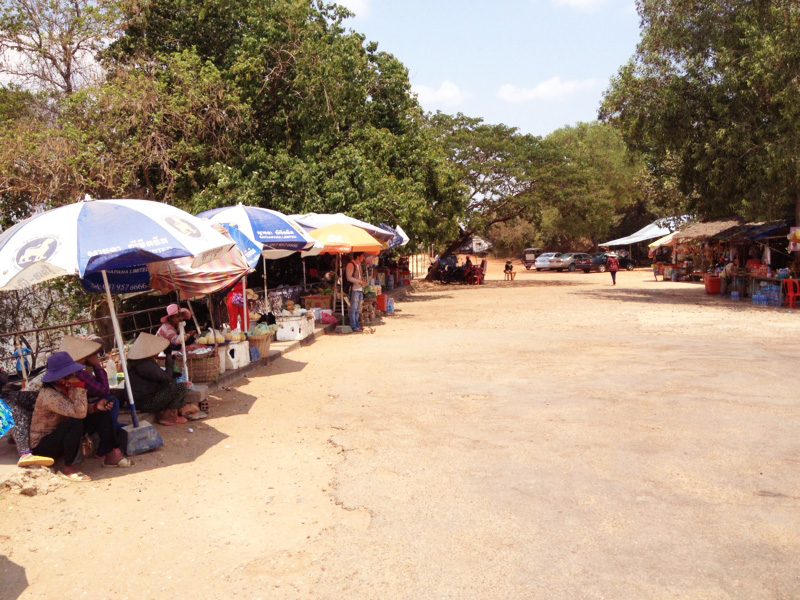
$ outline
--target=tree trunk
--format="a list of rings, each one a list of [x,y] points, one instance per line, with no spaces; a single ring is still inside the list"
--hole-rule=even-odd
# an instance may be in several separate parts
[[[441,259],[449,257],[470,237],[474,234],[473,232],[465,231],[456,240],[448,245],[444,252],[441,253],[439,257]],[[435,270],[430,270],[426,276],[425,281],[434,281],[434,276]]]

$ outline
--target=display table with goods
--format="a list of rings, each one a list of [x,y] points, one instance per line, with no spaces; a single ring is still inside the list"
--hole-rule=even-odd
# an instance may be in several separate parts
[[[310,293],[301,297],[301,301],[303,308],[310,310],[315,308],[326,309],[333,309],[333,298],[334,292],[333,288],[316,287],[311,288]]]

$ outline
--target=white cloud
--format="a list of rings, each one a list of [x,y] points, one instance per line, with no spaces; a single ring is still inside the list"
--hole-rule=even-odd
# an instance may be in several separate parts
[[[369,13],[369,8],[370,0],[338,0],[337,3],[349,9],[359,17],[366,17]]]
[[[560,77],[556,76],[529,89],[519,87],[512,84],[504,84],[497,92],[496,97],[504,101],[514,103],[536,100],[554,100],[573,95],[583,90],[594,88],[598,85],[599,80],[593,79],[562,81]]]
[[[435,89],[423,85],[413,86],[412,91],[417,94],[420,104],[425,106],[430,104],[448,107],[454,107],[462,104],[472,95],[460,89],[457,85],[449,81],[443,81],[439,88]]]
[[[556,6],[566,6],[582,10],[595,10],[606,4],[606,0],[553,0]]]

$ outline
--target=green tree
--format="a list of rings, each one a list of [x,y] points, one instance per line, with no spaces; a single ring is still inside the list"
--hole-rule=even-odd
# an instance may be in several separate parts
[[[381,52],[357,33],[345,31],[341,20],[350,13],[335,5],[306,0],[277,0],[271,3],[252,0],[209,0],[199,3],[180,0],[129,4],[126,33],[106,52],[106,64],[134,67],[141,56],[165,56],[190,49],[215,66],[248,108],[248,125],[237,130],[237,153],[207,168],[207,185],[192,198],[193,209],[200,210],[237,202],[269,207],[286,212],[345,212],[366,220],[401,224],[416,242],[425,243],[450,235],[457,207],[456,181],[442,152],[425,127],[422,112],[411,92],[406,68],[392,55]]]
[[[562,241],[588,238],[594,248],[625,215],[628,209],[634,205],[642,191],[641,176],[643,169],[643,161],[630,153],[620,134],[610,126],[599,123],[581,123],[576,126],[565,127],[550,134],[546,140],[555,145],[566,160],[566,168],[570,173],[570,185],[564,187],[555,206],[559,214],[552,216],[549,225],[552,233],[562,237]]]
[[[720,216],[732,213],[751,218],[780,217],[792,212],[800,218],[800,64],[800,5],[794,0],[692,0],[679,3],[671,0],[636,0],[642,24],[641,40],[633,58],[619,71],[606,94],[599,116],[619,128],[628,144],[646,154],[651,173],[685,195],[691,208],[703,216]]]
[[[430,117],[430,124],[459,175],[464,202],[460,233],[445,249],[441,256],[448,256],[472,235],[485,235],[493,226],[521,219],[536,221],[543,206],[555,201],[567,180],[562,158],[558,154],[555,147],[535,136],[519,134],[515,128],[502,125],[490,125],[477,118],[470,118],[460,114],[453,116],[437,113]]]

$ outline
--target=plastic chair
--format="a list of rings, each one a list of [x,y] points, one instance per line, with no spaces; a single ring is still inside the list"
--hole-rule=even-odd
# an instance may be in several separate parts
[[[792,279],[788,279],[783,282],[785,288],[784,307],[795,308],[797,296],[800,296],[800,281]]]
[[[483,280],[483,270],[479,268],[473,268],[470,273],[467,279],[467,283],[471,285],[480,285]]]

